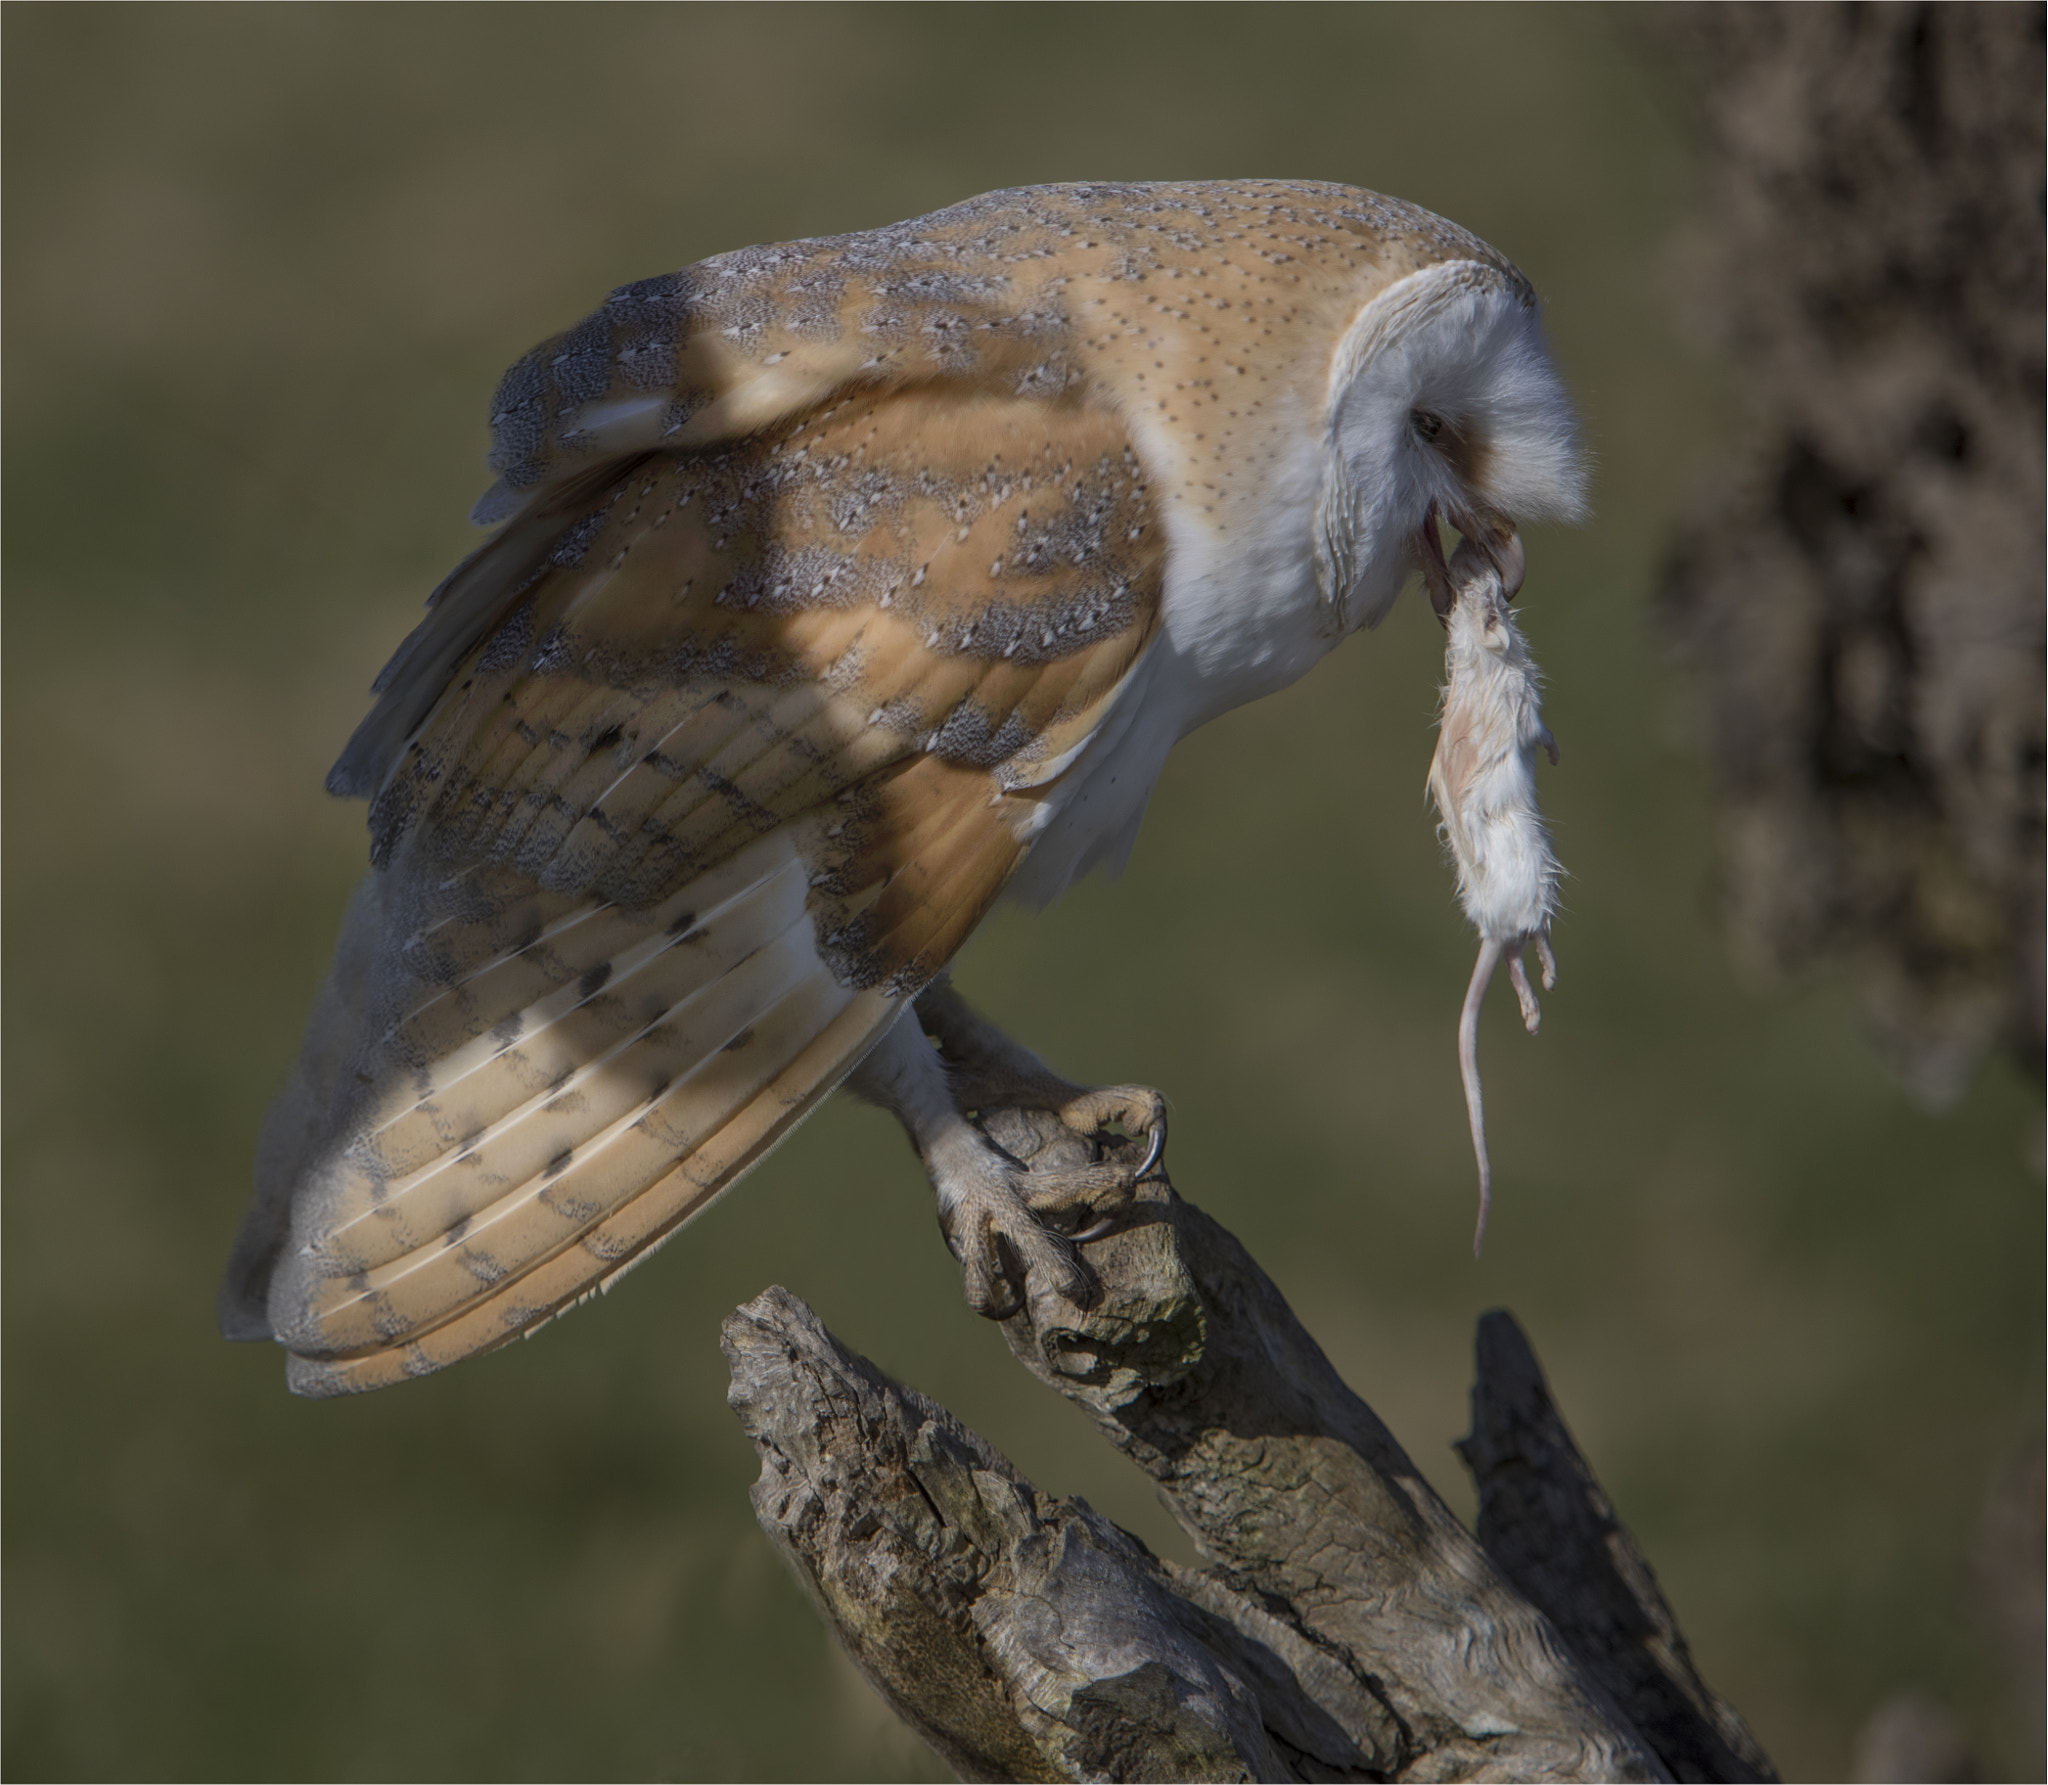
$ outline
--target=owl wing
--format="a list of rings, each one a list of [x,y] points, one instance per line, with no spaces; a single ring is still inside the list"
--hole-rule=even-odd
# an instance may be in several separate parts
[[[275,1111],[259,1158],[259,1191],[223,1295],[226,1326],[286,1344],[293,1387],[317,1395],[381,1386],[503,1343],[614,1278],[729,1186],[813,1108],[974,928],[1012,873],[1065,772],[1120,698],[1157,627],[1164,549],[1142,472],[1119,418],[1069,392],[1053,401],[934,382],[841,395],[749,438],[688,452],[638,454],[555,481],[449,579],[380,682],[381,700],[334,772],[337,790],[370,794],[373,872],[352,908],[294,1086]]]

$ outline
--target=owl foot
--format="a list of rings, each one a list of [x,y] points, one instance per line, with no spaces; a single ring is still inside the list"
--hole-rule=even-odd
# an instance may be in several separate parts
[[[895,1113],[906,1127],[937,1194],[940,1227],[963,1272],[966,1298],[977,1312],[998,1320],[1017,1312],[1032,1289],[1046,1288],[1085,1306],[1096,1295],[1096,1281],[1077,1247],[1112,1231],[1163,1154],[1166,1132],[1165,1099],[1147,1086],[1085,1088],[1065,1081],[972,1012],[943,984],[894,1025],[847,1082],[850,1091]]]
[[[1060,1165],[1039,1161],[1078,1150],[1071,1143],[1039,1148],[1027,1166],[968,1123],[927,1153],[926,1162],[939,1196],[939,1221],[950,1250],[961,1264],[969,1305],[990,1319],[1005,1320],[1021,1308],[1032,1287],[1049,1288],[1083,1307],[1095,1300],[1097,1281],[1078,1248],[1113,1231],[1134,1199],[1137,1186],[1155,1164],[1163,1138],[1163,1114],[1140,1158]],[[1147,1121],[1158,1093],[1121,1089],[1083,1094],[1053,1113],[1074,1138],[1091,1142],[1113,1124],[1135,1130],[1128,1153],[1148,1134]]]
[[[1152,1173],[1163,1156],[1167,1134],[1164,1096],[1148,1086],[1122,1086],[1088,1089],[1057,1081],[1052,1088],[1020,1087],[960,1100],[963,1114],[972,1114],[986,1131],[994,1118],[999,1144],[1009,1139],[1009,1125],[1001,1119],[1016,1112],[1042,1112],[1053,1117],[1066,1132],[1067,1146],[1052,1149],[1054,1156],[1080,1151],[1094,1163],[1058,1165],[1045,1158],[1049,1137],[1041,1129],[1021,1193],[1030,1207],[1079,1243],[1095,1239],[1112,1231],[1140,1181]]]
[[[1148,1144],[1139,1164],[1111,1168],[1124,1201],[1137,1181],[1149,1174],[1163,1157],[1167,1135],[1166,1099],[1154,1088],[1136,1085],[1089,1088],[1068,1081],[971,1009],[942,975],[918,998],[918,1021],[944,1057],[955,1103],[963,1111],[986,1115],[997,1110],[1040,1110],[1052,1113],[1075,1135],[1088,1141],[1144,1138]],[[1038,1169],[1033,1172],[1034,1182],[1075,1176]]]
[[[1064,1298],[1085,1306],[1097,1295],[1096,1278],[1077,1249],[1077,1239],[1048,1224],[1041,1216],[1089,1205],[1080,1186],[1046,1186],[1032,1182],[1033,1174],[985,1145],[979,1168],[935,1180],[940,1193],[939,1222],[949,1249],[961,1266],[965,1298],[976,1313],[997,1321],[1009,1318],[1024,1306],[1033,1283],[1056,1290]]]
[[[1158,1090],[1146,1086],[1124,1085],[1081,1090],[1053,1109],[1064,1125],[1083,1137],[1094,1138],[1105,1134],[1133,1140],[1144,1138],[1148,1145],[1139,1163],[1124,1173],[1129,1187],[1150,1174],[1163,1157],[1167,1136],[1166,1100]]]

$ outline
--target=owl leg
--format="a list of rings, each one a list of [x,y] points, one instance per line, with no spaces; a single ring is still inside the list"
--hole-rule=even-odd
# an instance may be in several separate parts
[[[1048,1225],[1045,1219],[1121,1190],[1127,1195],[1127,1174],[1109,1167],[1052,1173],[1033,1172],[989,1141],[962,1113],[946,1066],[907,1010],[846,1081],[855,1094],[894,1113],[904,1124],[935,1188],[941,1229],[962,1269],[967,1301],[978,1313],[999,1320],[1018,1311],[1033,1279],[1084,1305],[1093,1297],[1096,1282],[1071,1237]]]
[[[964,1111],[998,1108],[1039,1109],[1056,1114],[1067,1127],[1088,1138],[1119,1128],[1129,1138],[1145,1137],[1149,1143],[1140,1165],[1120,1173],[1125,1194],[1160,1162],[1167,1139],[1166,1101],[1155,1088],[1133,1085],[1091,1088],[1077,1085],[1057,1075],[1033,1052],[1010,1038],[968,1005],[943,974],[917,1000],[918,1019],[945,1059],[958,1106]]]

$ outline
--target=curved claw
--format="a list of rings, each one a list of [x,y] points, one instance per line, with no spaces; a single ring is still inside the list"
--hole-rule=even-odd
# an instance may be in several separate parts
[[[1163,1120],[1152,1124],[1149,1129],[1149,1145],[1145,1157],[1132,1174],[1134,1181],[1144,1179],[1162,1159],[1166,1140],[1166,1129]]]
[[[1083,1135],[1096,1136],[1113,1123],[1121,1126],[1127,1135],[1135,1136],[1141,1125],[1150,1143],[1140,1165],[1125,1174],[1132,1183],[1146,1176],[1162,1159],[1168,1133],[1164,1099],[1155,1089],[1129,1085],[1094,1088],[1074,1094],[1055,1110],[1067,1127]]]
[[[993,1269],[989,1257],[976,1254],[962,1260],[964,1295],[971,1309],[981,1317],[1000,1322],[1016,1314],[1024,1305],[1022,1287],[1026,1274],[1024,1266],[1001,1235],[989,1235],[988,1252],[993,1254]]]

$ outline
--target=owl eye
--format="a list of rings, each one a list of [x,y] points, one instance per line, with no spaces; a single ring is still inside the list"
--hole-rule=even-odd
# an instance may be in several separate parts
[[[1411,424],[1415,433],[1426,443],[1433,443],[1441,432],[1443,425],[1441,418],[1427,411],[1417,410],[1411,413]]]

